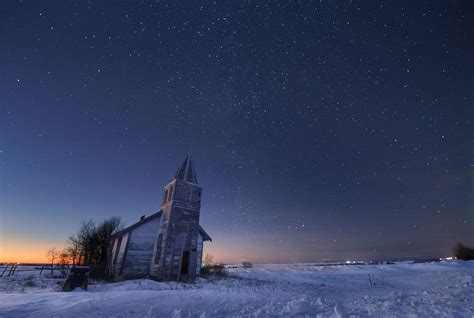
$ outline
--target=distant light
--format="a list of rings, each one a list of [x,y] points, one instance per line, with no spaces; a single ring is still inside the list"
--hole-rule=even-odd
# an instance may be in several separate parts
[[[458,258],[451,256],[449,257],[440,258],[440,260],[455,260]]]

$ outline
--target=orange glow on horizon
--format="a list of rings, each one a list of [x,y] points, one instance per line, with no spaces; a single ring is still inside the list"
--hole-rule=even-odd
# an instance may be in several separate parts
[[[0,243],[0,263],[49,263],[50,261],[46,256],[47,250],[55,246],[59,250],[64,247],[64,243],[60,244],[56,242],[41,242],[33,240],[17,239],[6,239],[1,236]]]
[[[59,251],[65,247],[65,240],[60,240],[56,241],[50,240],[42,241],[28,238],[7,236],[0,233],[0,263],[50,263],[51,260],[45,255],[50,248],[55,248]],[[250,261],[255,262],[253,255],[258,254],[262,251],[253,251],[248,249],[243,246],[235,246],[231,249],[224,245],[219,245],[213,242],[207,242],[204,244],[203,259],[206,254],[210,254],[213,258],[213,262],[228,264],[241,263],[244,261]]]
[[[0,263],[49,263],[50,261],[46,255],[48,249],[55,247],[59,250],[63,249],[63,245],[44,242],[21,240],[10,241],[4,242],[3,239],[0,245]],[[231,255],[226,255],[226,253],[219,252],[219,249],[215,249],[208,245],[204,247],[204,253],[203,257],[208,253],[212,255],[214,262],[231,263],[238,263],[242,260],[234,260]]]

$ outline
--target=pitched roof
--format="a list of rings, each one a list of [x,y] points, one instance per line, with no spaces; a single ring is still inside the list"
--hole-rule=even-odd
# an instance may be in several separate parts
[[[151,220],[157,217],[160,217],[162,213],[162,210],[159,211],[149,216],[142,219],[136,223],[129,226],[114,234],[109,238],[111,239],[120,236],[126,233]]]
[[[131,231],[141,225],[157,217],[161,217],[162,213],[161,209],[160,211],[157,212],[149,216],[142,219],[136,223],[131,225],[120,231],[114,234],[110,237],[110,240],[123,235]],[[212,241],[212,239],[199,224],[199,234],[203,237],[203,241]]]
[[[183,163],[176,173],[175,175],[175,179],[190,182],[195,184],[199,183],[197,181],[197,177],[195,171],[193,161],[191,156],[188,156]]]
[[[199,224],[199,232],[203,238],[203,241],[211,241],[212,243],[212,239]]]

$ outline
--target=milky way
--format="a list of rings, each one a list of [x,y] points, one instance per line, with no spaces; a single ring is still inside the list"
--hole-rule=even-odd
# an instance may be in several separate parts
[[[1,239],[8,244],[35,242],[58,245],[77,229],[82,220],[119,216],[129,224],[159,209],[163,188],[188,153],[192,153],[203,192],[201,222],[213,239],[208,249],[220,261],[280,262],[449,256],[456,241],[473,244],[473,133],[472,118],[473,92],[473,5],[471,1],[395,1],[391,2],[289,1],[176,2],[154,1],[31,1],[3,1],[0,5],[0,179]]]

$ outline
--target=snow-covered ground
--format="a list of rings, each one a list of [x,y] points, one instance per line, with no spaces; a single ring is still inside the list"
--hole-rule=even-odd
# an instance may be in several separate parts
[[[163,283],[150,280],[137,280],[115,283],[90,285],[89,292],[79,291],[67,293],[56,292],[60,280],[36,275],[20,273],[12,277],[0,277],[0,317],[234,317],[272,317],[276,316],[341,317],[351,316],[402,317],[412,316],[429,317],[474,317],[474,289],[472,282],[474,271],[474,262],[443,261],[436,263],[399,263],[392,265],[317,266],[309,264],[277,265],[256,265],[252,268],[229,268],[229,278],[209,280],[200,279],[196,284]]]

